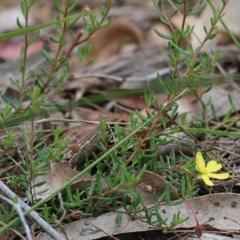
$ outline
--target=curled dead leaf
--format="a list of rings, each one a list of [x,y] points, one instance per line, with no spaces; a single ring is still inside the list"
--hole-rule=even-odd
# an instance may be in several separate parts
[[[120,18],[114,20],[110,26],[95,33],[93,37],[90,41],[92,44],[92,51],[89,58],[94,58],[94,64],[102,63],[103,62],[118,54],[122,50],[124,46],[131,44],[138,45],[144,42],[144,38],[143,34],[136,24],[134,24],[128,20]]]

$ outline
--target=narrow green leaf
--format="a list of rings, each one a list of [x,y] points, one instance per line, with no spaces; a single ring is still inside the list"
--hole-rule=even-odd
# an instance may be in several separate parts
[[[12,84],[18,88],[20,88],[19,82],[14,80],[14,79],[10,77],[9,79]]]
[[[21,60],[23,61],[25,57],[25,46],[23,46],[21,47],[20,56]]]
[[[217,130],[206,129],[198,128],[185,128],[186,131],[190,133],[201,133],[210,134],[218,136],[235,137],[239,138],[240,137],[240,133],[238,132],[229,132]]]
[[[201,14],[206,7],[207,5],[206,4],[202,4],[200,7],[195,10],[190,12],[189,15],[197,15]]]
[[[22,13],[25,19],[26,19],[27,8],[26,1],[25,0],[21,0],[20,5]]]
[[[63,10],[59,1],[58,0],[54,0],[54,4],[57,9],[60,13],[64,14]]]
[[[33,39],[28,40],[28,44],[27,45],[29,46],[38,40],[38,39],[40,35],[40,30],[37,30],[32,38]]]
[[[19,19],[19,18],[18,16],[16,22],[18,27],[21,29],[23,29],[24,28],[21,23]]]
[[[108,21],[102,24],[101,23],[100,29],[106,28],[107,27],[112,23],[113,19],[114,18],[110,18]]]
[[[29,202],[32,203],[32,199],[33,200],[29,191],[26,191],[26,197]]]
[[[37,0],[31,0],[30,5],[29,3],[29,8],[30,8],[35,4]]]
[[[72,28],[77,21],[81,18],[81,16],[77,16],[76,18],[71,21],[73,22],[69,22],[68,27],[68,28]]]
[[[50,36],[49,38],[52,42],[56,43],[60,43],[62,41],[60,40],[54,39],[54,38]]]
[[[191,53],[188,52],[184,50],[174,43],[172,41],[171,45],[177,49],[178,51],[187,56],[191,56]]]
[[[44,183],[45,185],[47,181],[43,181],[36,184],[32,186],[34,187],[39,187],[44,185]]]
[[[44,215],[44,217],[47,222],[49,218],[49,210],[47,205],[45,202],[44,207],[44,211],[43,209]]]
[[[0,35],[0,41],[1,41],[14,38],[15,37],[23,35],[37,30],[41,30],[42,29],[56,24],[59,23],[65,22],[65,21],[73,19],[80,16],[81,17],[82,17],[82,13],[77,13],[79,14],[75,14],[66,18],[55,20],[45,23],[33,26],[32,26],[25,28],[14,31],[13,31],[6,33]]]
[[[211,40],[215,38],[219,32],[216,32],[212,34],[207,37],[209,41],[210,40]]]
[[[169,36],[164,34],[160,32],[156,29],[154,29],[155,33],[162,38],[170,41],[172,40],[172,36]]]
[[[102,18],[105,18],[106,14],[106,8],[104,7],[102,7],[100,11],[100,14]]]
[[[54,62],[54,60],[45,49],[42,49],[43,54],[46,60],[51,64],[55,63]]]

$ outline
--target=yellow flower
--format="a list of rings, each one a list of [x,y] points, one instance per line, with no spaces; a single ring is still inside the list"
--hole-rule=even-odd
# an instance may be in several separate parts
[[[199,175],[198,173],[198,178],[200,178],[204,181],[206,185],[210,186],[214,186],[214,184],[209,178],[221,179],[225,179],[229,178],[229,173],[214,173],[222,168],[222,164],[218,163],[214,160],[209,161],[206,166],[202,155],[201,152],[197,152],[196,157],[196,168],[200,173]]]

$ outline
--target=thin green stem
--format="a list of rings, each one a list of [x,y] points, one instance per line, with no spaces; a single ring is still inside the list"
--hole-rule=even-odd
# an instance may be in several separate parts
[[[25,88],[25,84],[26,68],[27,57],[28,43],[28,35],[26,32],[24,35],[24,45],[23,62],[21,68],[22,68],[22,72],[21,83],[19,97],[19,113],[21,113],[23,109],[24,92]],[[29,10],[28,2],[26,0],[26,9],[25,24],[25,28],[29,27],[28,26]]]

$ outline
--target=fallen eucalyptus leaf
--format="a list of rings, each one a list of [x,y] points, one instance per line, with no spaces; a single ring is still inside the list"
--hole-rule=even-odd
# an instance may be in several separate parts
[[[41,198],[44,199],[46,198],[50,195],[56,190],[77,174],[77,172],[76,171],[72,169],[71,164],[68,162],[59,162],[61,163],[55,162],[57,163],[52,163],[50,167],[44,169],[40,172],[47,174],[42,175],[38,175],[34,180],[33,185],[35,185],[34,190],[36,194],[37,199]],[[71,185],[72,190],[79,189],[80,191],[83,190],[84,182],[88,183],[87,184],[87,185],[91,183],[93,179],[93,178],[90,174],[86,173]],[[46,183],[40,186],[35,186],[43,182],[47,182]]]
[[[225,218],[229,216],[240,223],[240,217],[238,209],[240,205],[240,195],[231,193],[220,193],[193,198],[188,200],[195,212],[198,219],[199,223],[208,228],[231,232],[239,231],[239,224],[234,221],[232,221]],[[130,216],[124,213],[122,215],[122,220],[120,224],[116,224],[115,220],[118,214],[117,212],[110,212],[95,218],[93,217],[77,221],[69,224],[62,227],[69,239],[86,239],[84,240],[97,239],[108,235],[114,235],[132,232],[137,232],[155,230],[158,228],[152,226],[145,221],[135,220]],[[167,219],[167,223],[170,227],[173,215],[178,213],[180,210],[180,217],[183,218],[190,217],[187,221],[177,226],[176,229],[180,228],[183,229],[195,228],[196,224],[193,214],[186,202],[182,202],[181,204],[175,205],[162,205],[158,207],[158,211],[162,218]],[[37,240],[50,240],[50,238],[47,234],[43,234],[37,237]],[[57,230],[64,236],[61,229]],[[144,212],[140,212],[138,215],[144,215]],[[154,205],[147,205],[148,209]],[[153,216],[152,221],[155,220]]]

